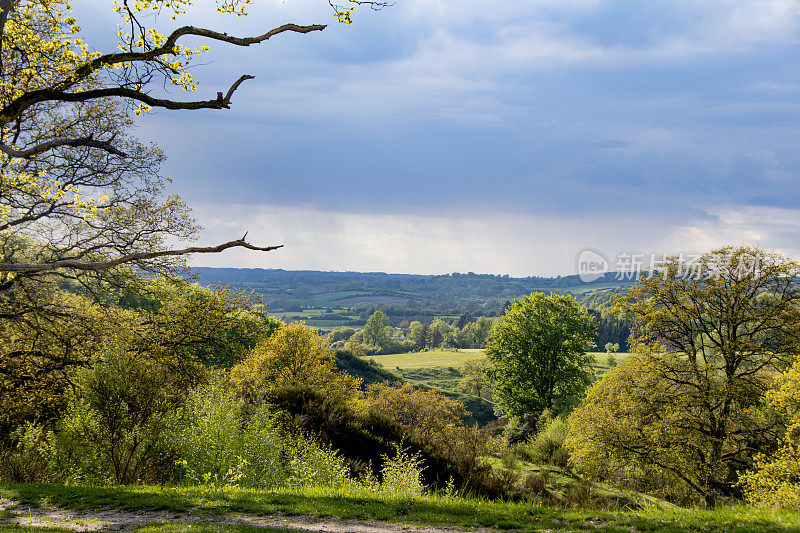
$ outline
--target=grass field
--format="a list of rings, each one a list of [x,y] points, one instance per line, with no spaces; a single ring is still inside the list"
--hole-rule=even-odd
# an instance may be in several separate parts
[[[291,322],[300,321],[304,322],[307,326],[324,330],[330,330],[341,326],[350,324],[354,320],[359,320],[359,316],[351,314],[353,312],[348,308],[327,307],[325,308],[311,308],[300,311],[294,311],[272,312],[271,315],[285,322]],[[329,314],[334,314],[339,315],[344,318],[328,319],[323,317]]]
[[[648,507],[634,511],[609,511],[547,507],[530,502],[508,502],[463,498],[434,494],[414,498],[372,494],[363,489],[285,489],[270,491],[232,488],[131,486],[124,487],[0,484],[0,499],[6,507],[14,506],[33,516],[44,506],[83,512],[115,510],[134,512],[162,511],[171,513],[173,524],[155,523],[136,528],[141,531],[256,531],[245,526],[223,526],[218,523],[244,514],[257,517],[277,516],[282,517],[307,516],[370,522],[373,527],[382,523],[434,527],[443,526],[443,533],[450,528],[487,528],[523,532],[546,531],[595,531],[614,532],[653,531],[676,532],[787,532],[800,530],[800,513],[760,510],[742,506],[717,508],[712,510]],[[6,524],[0,525],[1,530],[30,531],[43,529]],[[195,523],[180,523],[181,517],[192,518]],[[91,520],[90,514],[83,520]]]
[[[389,355],[372,356],[368,358],[373,360],[385,368],[391,370],[399,368],[405,370],[412,370],[426,368],[452,368],[459,369],[466,359],[484,356],[484,350],[478,349],[465,349],[457,351],[436,350]]]
[[[403,371],[438,368],[445,369],[452,368],[458,370],[466,359],[485,356],[485,350],[479,349],[464,349],[459,351],[436,350],[389,355],[372,356],[368,358],[373,360],[388,370],[395,370],[399,369]],[[597,362],[595,368],[601,373],[608,369],[606,352],[592,352]],[[628,353],[617,353],[613,355],[618,363],[622,362]]]

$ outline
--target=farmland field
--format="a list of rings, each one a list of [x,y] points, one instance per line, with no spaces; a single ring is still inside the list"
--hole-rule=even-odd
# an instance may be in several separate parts
[[[409,370],[425,368],[460,368],[463,363],[466,359],[484,356],[484,350],[480,349],[463,349],[458,351],[436,350],[388,355],[372,356],[368,358],[376,362],[385,368],[390,369],[401,368],[399,369]]]
[[[437,350],[388,355],[372,356],[366,358],[374,361],[383,367],[390,370],[398,369],[405,370],[431,369],[436,368],[443,369],[452,368],[459,369],[466,359],[485,356],[485,349],[462,349],[457,351]],[[596,359],[595,369],[601,372],[608,370],[607,359],[608,355],[604,352],[590,352]],[[619,364],[629,354],[625,353],[615,353],[614,356]]]
[[[366,303],[378,305],[383,304],[405,304],[410,299],[394,296],[387,296],[377,295],[373,296],[367,295],[365,296],[355,296],[342,299],[336,300],[337,303],[345,305],[353,305],[361,303]]]

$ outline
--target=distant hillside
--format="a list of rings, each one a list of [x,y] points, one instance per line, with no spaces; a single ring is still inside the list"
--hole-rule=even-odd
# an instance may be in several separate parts
[[[350,272],[296,271],[273,269],[204,268],[195,269],[197,281],[203,285],[221,284],[256,291],[262,295],[271,312],[289,319],[303,319],[315,326],[350,325],[357,326],[377,308],[383,309],[391,317],[413,319],[438,316],[498,316],[511,300],[533,292],[570,293],[580,300],[591,301],[594,306],[606,300],[613,294],[629,286],[631,282],[615,280],[616,275],[611,273],[591,283],[584,283],[576,276],[515,278],[504,275],[474,274],[418,275]]]

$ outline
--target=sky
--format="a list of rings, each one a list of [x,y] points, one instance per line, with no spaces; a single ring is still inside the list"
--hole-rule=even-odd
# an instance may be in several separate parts
[[[245,36],[285,23],[330,23],[324,31],[302,35],[286,33],[248,49],[216,43],[193,72],[201,84],[195,97],[212,97],[243,73],[257,76],[237,90],[232,108],[224,111],[156,111],[140,119],[137,136],[163,145],[169,158],[163,172],[173,180],[168,189],[186,199],[204,229],[199,242],[211,244],[240,237],[246,230],[253,244],[284,244],[284,249],[266,254],[244,250],[194,257],[194,265],[416,273],[479,272],[518,276],[574,274],[580,251],[593,248],[613,261],[620,252],[695,253],[730,244],[752,244],[800,257],[800,0],[504,0],[400,0],[379,12],[358,8],[352,25],[335,24],[324,0],[254,0],[246,20],[218,16],[205,0],[180,21]],[[83,0],[73,3],[85,31],[112,45],[117,23],[108,0]]]

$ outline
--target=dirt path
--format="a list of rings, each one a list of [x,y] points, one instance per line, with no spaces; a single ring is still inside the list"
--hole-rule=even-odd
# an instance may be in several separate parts
[[[5,511],[0,517],[0,524],[16,524],[27,527],[48,528],[58,527],[78,531],[133,531],[146,525],[170,523],[187,524],[213,524],[234,526],[239,525],[262,527],[268,530],[278,528],[309,532],[342,533],[468,533],[495,533],[495,530],[485,528],[469,530],[440,526],[424,526],[402,525],[373,521],[357,521],[307,516],[289,516],[281,515],[261,516],[246,514],[233,514],[218,516],[196,511],[182,513],[169,511],[151,511],[133,512],[113,510],[78,512],[54,508],[29,508],[12,501],[0,502],[0,511]]]

